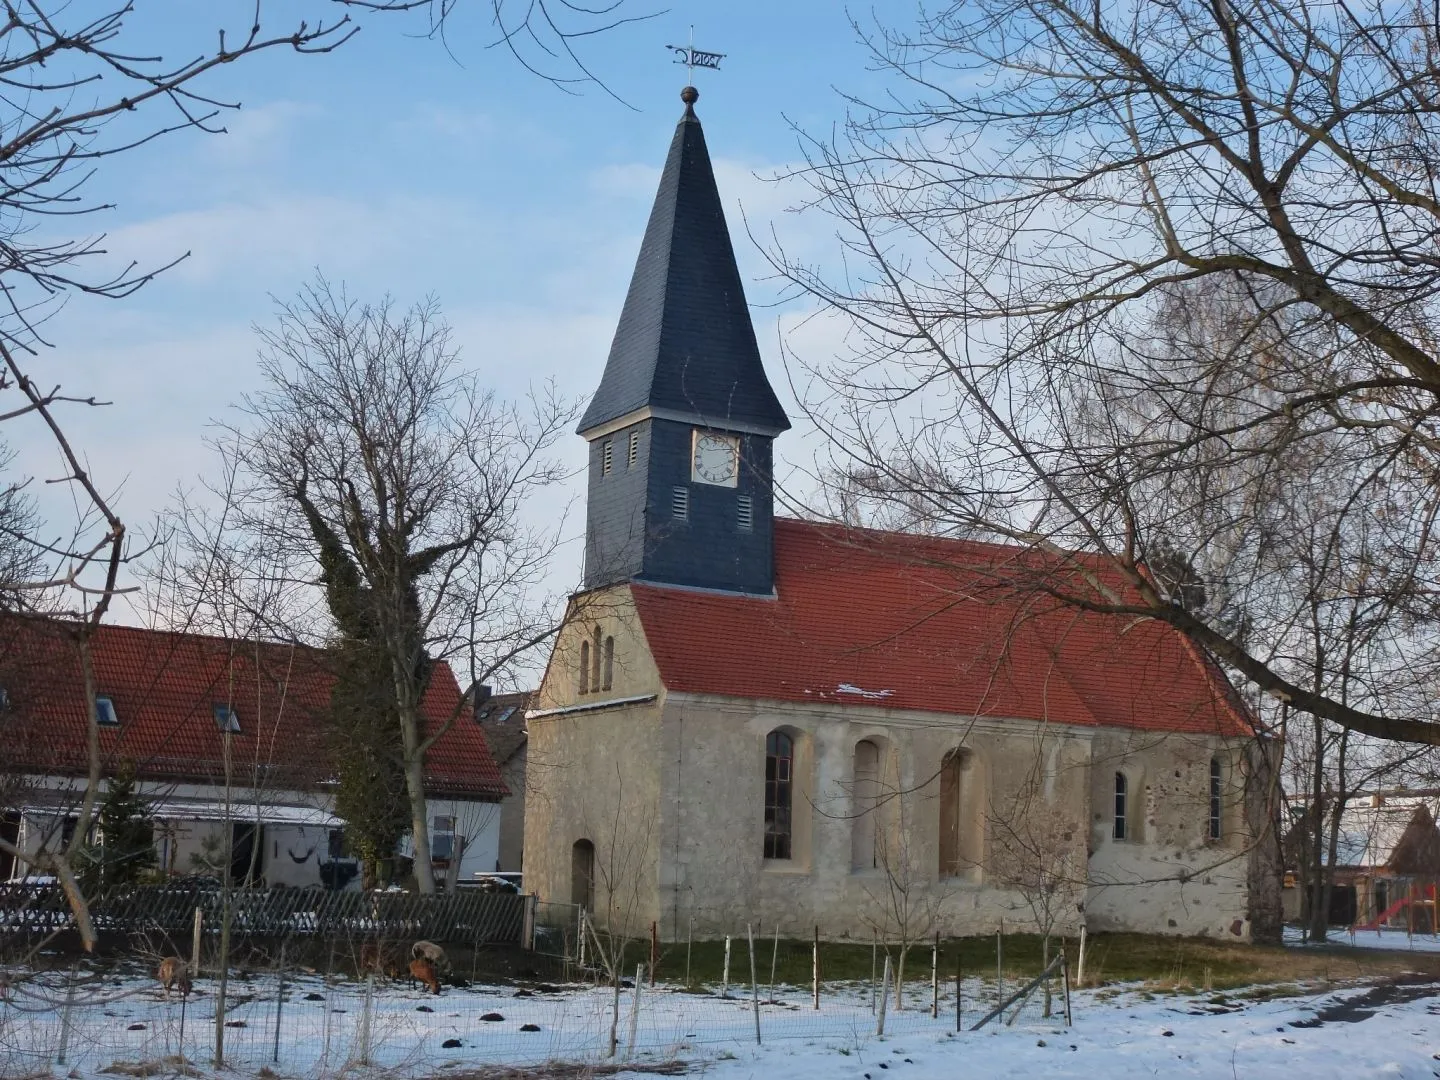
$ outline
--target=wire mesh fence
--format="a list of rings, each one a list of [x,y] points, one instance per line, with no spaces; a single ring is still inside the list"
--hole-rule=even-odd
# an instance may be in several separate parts
[[[979,943],[917,943],[907,951],[903,973],[896,943],[819,944],[820,980],[815,981],[815,941],[774,935],[730,936],[727,971],[724,940],[658,943],[638,934],[624,952],[625,976],[618,980],[580,954],[581,922],[538,915],[534,950],[446,957],[438,995],[414,981],[360,968],[343,947],[330,950],[332,962],[321,967],[285,962],[227,970],[223,995],[217,972],[204,963],[191,994],[165,993],[147,964],[87,961],[39,972],[11,971],[0,993],[0,1075],[30,1075],[57,1067],[94,1071],[213,1065],[256,1071],[269,1066],[288,1076],[328,1077],[365,1065],[416,1075],[456,1065],[651,1060],[713,1055],[759,1042],[822,1040],[843,1049],[912,1033],[964,1031],[1034,977],[1034,971],[983,971],[974,958]],[[1064,1023],[1061,1009],[1045,1020],[1040,981],[1028,993],[1007,1003],[1000,1024]],[[1059,1002],[1058,966],[1049,982]],[[963,953],[968,969],[954,970]],[[876,957],[870,976],[867,951]]]

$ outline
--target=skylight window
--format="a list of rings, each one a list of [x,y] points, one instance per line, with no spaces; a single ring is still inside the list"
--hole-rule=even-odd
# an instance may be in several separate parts
[[[119,726],[119,721],[113,701],[109,696],[97,696],[95,700],[95,718],[98,725],[105,726]]]
[[[217,726],[220,731],[228,733],[242,733],[237,713],[230,706],[216,703],[213,707],[213,713]]]

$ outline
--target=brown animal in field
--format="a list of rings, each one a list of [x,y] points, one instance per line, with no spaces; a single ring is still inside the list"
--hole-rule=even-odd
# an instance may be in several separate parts
[[[409,969],[411,978],[429,988],[433,995],[440,995],[440,985],[435,966],[427,957],[417,957],[410,962]]]
[[[169,999],[171,988],[177,988],[183,997],[188,997],[192,990],[192,985],[187,963],[182,959],[175,957],[168,957],[161,961],[156,974],[157,981],[162,985],[166,1000]]]
[[[411,952],[412,958],[425,958],[439,971],[447,972],[451,970],[451,965],[443,948],[437,944],[426,940],[419,940],[412,945]]]
[[[359,957],[359,970],[362,974],[370,972],[392,978],[399,978],[403,976],[403,970],[398,950],[389,942],[370,941],[362,944]]]

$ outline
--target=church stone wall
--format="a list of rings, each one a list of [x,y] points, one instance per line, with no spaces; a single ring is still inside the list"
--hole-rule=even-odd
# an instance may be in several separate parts
[[[579,596],[559,638],[530,723],[525,885],[547,900],[568,902],[574,894],[572,847],[580,839],[596,845],[595,908],[642,928],[655,919],[666,938],[743,933],[746,923],[804,936],[817,924],[826,937],[861,939],[900,932],[895,907],[908,908],[911,935],[992,933],[999,927],[1075,932],[1083,918],[1090,928],[1250,938],[1247,872],[1253,872],[1240,752],[1216,739],[995,720],[971,721],[869,705],[798,704],[666,694],[626,587]],[[793,854],[790,860],[763,859],[765,742],[777,727],[796,739]],[[598,629],[616,642],[610,691],[578,694],[579,648]],[[864,739],[879,747],[879,774],[870,804],[857,803],[856,746]],[[1224,820],[1221,840],[1209,841],[1209,761],[1218,753],[1224,765]],[[942,871],[942,814],[957,800],[964,836],[952,843],[971,862]],[[1115,772],[1127,774],[1132,830],[1126,841],[1112,837]],[[958,797],[941,776],[948,753],[965,753]]]
[[[524,870],[526,888],[547,901],[569,904],[576,895],[574,844],[587,840],[595,846],[591,908],[598,921],[622,923],[637,933],[658,917],[656,881],[660,827],[659,774],[663,764],[654,751],[661,740],[659,680],[626,587],[585,594],[573,600],[528,721]],[[578,693],[581,641],[594,642],[596,629],[615,642],[611,689]]]
[[[1094,930],[1183,934],[1250,940],[1251,932],[1247,877],[1250,865],[1250,833],[1245,810],[1245,775],[1240,748],[1215,738],[1101,728],[1093,742],[1090,884],[1086,901],[1087,925]],[[1127,776],[1130,835],[1119,841],[1112,835],[1116,772]],[[1209,839],[1211,759],[1221,761],[1222,828],[1220,840]]]
[[[662,782],[661,925],[669,937],[686,935],[692,918],[698,937],[743,931],[747,922],[805,936],[817,924],[825,936],[868,940],[876,933],[898,935],[897,904],[910,910],[909,935],[990,933],[1003,924],[1016,930],[1037,925],[1031,897],[1046,874],[1063,881],[1043,918],[1058,932],[1076,929],[1083,897],[1071,883],[1084,877],[1084,823],[1089,811],[1088,734],[1021,722],[960,723],[926,714],[672,697],[665,706]],[[983,785],[974,820],[983,865],[941,875],[941,763],[959,747],[974,755],[972,782]],[[796,846],[792,860],[763,859],[764,739],[777,726],[797,738]],[[883,796],[857,813],[854,747],[864,739],[881,746]],[[856,866],[856,828],[874,828],[879,834],[871,866]],[[1037,850],[1035,860],[1016,859],[1020,849]]]

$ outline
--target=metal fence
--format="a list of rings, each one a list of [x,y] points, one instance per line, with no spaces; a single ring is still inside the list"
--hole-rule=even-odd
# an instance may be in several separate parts
[[[436,896],[402,892],[329,891],[295,888],[237,889],[228,891],[231,933],[239,936],[333,938],[425,939],[441,942],[524,944],[530,928],[531,898],[519,895],[468,890]],[[102,933],[187,935],[199,910],[202,923],[212,933],[220,927],[228,896],[222,888],[196,883],[135,886],[101,896],[90,904],[96,929]],[[58,884],[0,884],[0,934],[39,936],[68,928],[72,913]]]

